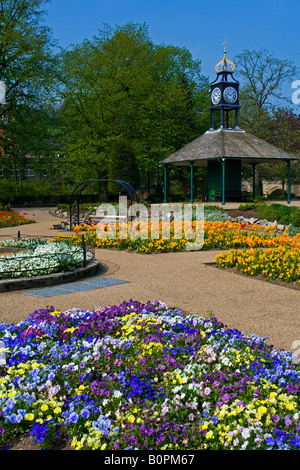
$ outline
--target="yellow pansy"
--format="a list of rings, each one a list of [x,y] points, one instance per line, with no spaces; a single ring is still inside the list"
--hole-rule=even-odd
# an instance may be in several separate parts
[[[55,310],[56,311],[50,312],[50,315],[55,316],[57,316],[61,314],[63,312],[59,311]]]
[[[29,421],[33,421],[34,419],[34,414],[32,413],[26,413],[25,418],[25,420]]]
[[[261,414],[263,414],[267,413],[267,408],[263,406],[261,406],[258,408],[258,412]]]

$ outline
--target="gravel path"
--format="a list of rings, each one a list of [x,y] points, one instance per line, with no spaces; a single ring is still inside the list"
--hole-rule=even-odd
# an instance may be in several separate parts
[[[293,342],[300,341],[300,321],[299,317],[300,291],[275,285],[207,265],[214,262],[217,251],[181,252],[146,255],[119,251],[96,249],[96,257],[107,266],[107,271],[104,275],[115,279],[127,281],[126,283],[89,291],[44,298],[27,295],[20,291],[0,294],[0,321],[14,323],[24,319],[34,310],[53,305],[58,311],[74,307],[89,309],[101,306],[120,304],[124,300],[134,299],[142,302],[161,300],[171,307],[176,307],[190,313],[206,316],[211,314],[231,328],[236,328],[247,334],[255,334],[268,338],[268,343],[276,347],[295,351]],[[52,224],[60,221],[49,213],[48,209],[29,209],[27,217],[33,216],[38,223],[17,227],[0,229],[0,236],[16,235],[19,229],[23,237],[27,234],[42,235],[56,235],[59,231],[49,230]],[[20,210],[21,215],[25,211]]]

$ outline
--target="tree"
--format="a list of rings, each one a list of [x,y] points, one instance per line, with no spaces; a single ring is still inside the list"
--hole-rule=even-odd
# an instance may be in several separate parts
[[[278,108],[274,113],[269,123],[268,129],[268,133],[265,139],[272,144],[296,156],[300,156],[300,115],[295,114],[292,110],[286,109]]]
[[[113,143],[109,163],[109,168],[108,175],[109,179],[122,180],[130,184],[136,190],[139,188],[140,178],[138,166],[136,158],[132,144],[124,138],[121,138]],[[110,193],[114,198],[122,192],[123,188],[117,183],[109,182],[108,187]]]
[[[240,120],[240,124],[243,129],[254,134],[258,137],[267,140],[276,145],[275,141],[270,134],[270,124],[277,122],[276,111],[288,99],[282,95],[282,86],[287,81],[292,81],[296,71],[295,65],[289,61],[276,58],[272,53],[263,49],[258,51],[253,51],[245,50],[240,54],[236,56],[235,60],[237,67],[237,76],[242,78],[241,83],[240,101],[241,105]],[[272,164],[272,171],[268,164],[260,164],[257,168],[257,175],[259,192],[262,196],[262,179],[273,179],[277,174],[283,185],[286,178],[286,165],[280,162]]]
[[[266,141],[289,153],[294,156],[300,156],[300,115],[296,115],[289,109],[277,109],[272,117],[269,121],[266,137]],[[285,162],[279,162],[271,166],[267,165],[263,165],[262,171],[261,171],[265,179],[272,181],[281,181],[282,187],[282,194],[284,194],[284,190],[287,179],[287,168]],[[300,168],[299,161],[291,162],[291,182],[295,184],[300,184]]]
[[[61,97],[63,103],[60,114],[66,126],[66,132],[64,141],[68,163],[74,176],[81,179],[83,175],[100,178],[107,178],[112,144],[123,137],[133,144],[144,185],[150,179],[151,173],[158,172],[158,162],[175,150],[179,142],[188,141],[196,132],[198,112],[203,91],[207,84],[201,73],[200,61],[194,61],[187,50],[172,46],[156,45],[150,40],[146,26],[129,23],[123,26],[118,26],[113,29],[107,26],[92,39],[63,52],[61,75],[63,84]],[[195,113],[194,102],[197,107]]]
[[[60,112],[66,130],[64,140],[68,164],[75,179],[80,180],[88,177],[107,178],[108,172],[108,159],[111,149],[112,143],[122,135],[130,137],[134,130],[134,125],[140,113],[131,94],[147,94],[147,88],[140,85],[143,75],[142,70],[147,67],[148,63],[147,55],[148,39],[142,28],[127,30],[119,29],[115,32],[107,26],[100,32],[99,37],[95,37],[90,41],[84,39],[83,43],[63,52],[61,73],[62,87],[61,97],[63,102]]]
[[[296,69],[294,64],[287,60],[282,60],[275,57],[273,54],[263,49],[258,51],[253,51],[245,50],[240,54],[236,56],[235,60],[237,67],[237,77],[241,77],[241,90],[240,97],[241,105],[240,122],[242,127],[260,137],[264,138],[266,128],[269,121],[269,117],[278,106],[286,100],[282,93],[282,87],[285,82],[293,80]]]
[[[0,77],[6,86],[6,103],[0,107],[1,125],[2,129],[0,143],[2,150],[7,158],[6,164],[15,169],[15,175],[19,174],[21,180],[23,163],[28,154],[32,157],[47,153],[49,157],[53,136],[48,135],[51,127],[49,109],[49,96],[51,92],[53,83],[52,77],[55,69],[55,61],[52,51],[53,43],[50,29],[42,23],[45,12],[41,8],[50,0],[0,0]]]

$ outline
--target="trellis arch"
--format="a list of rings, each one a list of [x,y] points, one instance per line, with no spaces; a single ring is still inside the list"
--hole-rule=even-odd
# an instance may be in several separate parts
[[[129,183],[122,180],[106,179],[92,179],[83,181],[76,186],[73,190],[71,194],[69,207],[70,225],[70,229],[71,231],[72,215],[72,205],[76,200],[77,206],[77,224],[79,224],[79,216],[80,198],[83,190],[89,185],[96,182],[112,182],[120,184],[127,192],[130,198],[131,205],[134,197],[138,204],[139,199],[137,194],[135,190]]]

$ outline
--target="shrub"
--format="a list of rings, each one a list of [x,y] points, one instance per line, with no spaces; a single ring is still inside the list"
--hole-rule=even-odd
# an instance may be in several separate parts
[[[243,211],[251,210],[255,210],[259,218],[268,220],[268,221],[272,222],[276,220],[279,224],[287,225],[291,224],[295,226],[300,226],[300,208],[293,206],[288,206],[276,203],[268,205],[264,203],[249,203],[245,204],[241,204],[239,207],[239,210],[245,210]]]
[[[291,214],[291,224],[295,226],[296,227],[300,227],[300,210],[295,211],[293,210]]]
[[[237,208],[240,210],[246,211],[249,210],[255,210],[257,205],[258,204],[252,203],[246,203],[244,204],[239,204],[241,205]]]

